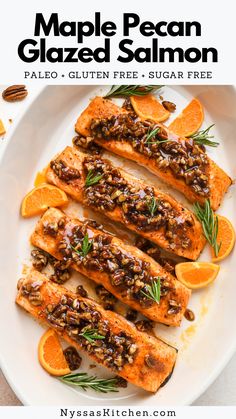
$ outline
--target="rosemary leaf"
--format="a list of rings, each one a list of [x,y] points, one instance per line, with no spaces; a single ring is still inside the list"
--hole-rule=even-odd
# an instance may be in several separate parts
[[[221,245],[221,243],[217,243],[218,227],[218,219],[217,214],[216,216],[211,208],[209,199],[207,199],[202,207],[199,203],[195,203],[194,206],[195,213],[200,222],[201,222],[204,234],[206,239],[213,249],[216,257],[218,256]]]
[[[104,97],[108,98],[109,97],[115,97],[144,96],[157,90],[164,86],[160,85],[148,85],[144,86],[140,85],[113,85],[110,90]]]
[[[169,141],[171,140],[160,140],[158,137],[158,132],[161,130],[159,129],[161,128],[157,127],[147,133],[147,137],[146,138],[145,143],[149,144],[153,144],[158,143],[156,144],[164,143]],[[154,141],[151,141],[152,140]]]
[[[91,343],[95,340],[100,340],[105,339],[105,336],[101,335],[98,334],[98,329],[90,329],[87,327],[85,327],[81,333],[79,335],[84,337],[89,343]]]
[[[146,138],[146,142],[149,142],[152,138],[156,136],[160,130],[160,129],[161,128],[157,127],[155,128],[148,133]]]
[[[81,249],[77,250],[75,247],[71,246],[71,247],[75,252],[84,257],[89,253],[92,248],[93,244],[93,240],[91,239],[90,241],[89,238],[88,233],[86,233],[83,239]]]
[[[99,182],[103,176],[103,174],[94,174],[93,170],[89,170],[87,176],[86,175],[85,185],[86,187],[91,186]]]
[[[217,147],[219,144],[220,143],[211,140],[211,138],[214,138],[214,135],[209,135],[209,133],[210,129],[215,125],[213,124],[204,130],[201,130],[190,136],[190,138],[192,138],[196,144],[200,145],[204,145],[213,147]]]
[[[83,239],[82,244],[82,252],[85,257],[89,252],[91,249],[93,245],[93,241],[89,239],[88,233],[86,233]]]
[[[72,386],[76,386],[82,388],[85,392],[87,389],[91,389],[97,392],[105,393],[112,392],[118,392],[117,385],[118,381],[116,377],[107,379],[99,378],[96,376],[90,376],[86,373],[76,373],[74,374],[68,374],[61,377],[60,379],[62,382]]]
[[[154,196],[150,199],[152,200],[147,200],[147,204],[148,208],[149,211],[151,216],[153,217],[154,216],[158,206],[158,204]]]
[[[153,300],[154,301],[159,304],[160,300],[161,292],[161,279],[162,278],[158,277],[150,284],[152,285],[146,285],[147,291],[148,289],[147,293],[141,290],[141,293],[149,299]]]

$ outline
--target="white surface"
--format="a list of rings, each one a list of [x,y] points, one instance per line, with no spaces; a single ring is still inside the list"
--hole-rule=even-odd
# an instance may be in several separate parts
[[[212,72],[212,78],[208,79],[210,83],[218,84],[233,83],[235,79],[236,56],[232,48],[232,43],[235,38],[235,1],[227,0],[219,10],[212,7],[212,1],[198,0],[195,8],[190,0],[165,2],[161,3],[156,0],[148,0],[147,4],[139,0],[123,0],[110,2],[104,1],[88,0],[84,2],[79,1],[69,1],[70,8],[64,0],[40,0],[40,8],[37,8],[34,1],[24,0],[6,0],[0,14],[0,39],[8,41],[1,43],[1,74],[2,84],[11,80],[25,82],[24,71],[34,72],[43,76],[45,71],[58,71],[58,79],[48,80],[44,79],[32,80],[37,83],[72,84],[83,83],[83,80],[68,78],[69,71],[78,71],[79,75],[84,71],[110,71],[109,78],[112,84],[119,83],[119,76],[113,80],[113,72],[118,71],[138,71],[139,79],[135,79],[135,84],[168,84],[183,83],[187,84],[200,83],[200,79],[193,78],[193,72],[203,71],[206,77],[206,71]],[[58,12],[60,23],[64,21],[94,21],[94,12],[101,12],[102,23],[107,20],[115,21],[117,28],[117,35],[110,37],[111,47],[110,62],[98,63],[94,61],[87,63],[80,62],[45,63],[38,60],[32,63],[25,63],[19,59],[16,51],[20,42],[25,39],[32,38],[39,42],[39,37],[33,36],[35,20],[35,13],[39,10],[47,20],[52,12]],[[185,50],[191,47],[203,48],[213,47],[217,48],[219,58],[217,63],[213,63],[210,54],[206,62],[191,63],[175,61],[170,63],[166,56],[164,62],[153,63],[132,61],[128,63],[122,63],[117,60],[119,55],[126,56],[119,49],[119,42],[124,38],[134,40],[130,50],[135,51],[138,47],[151,48],[151,36],[141,36],[139,28],[132,28],[128,37],[123,35],[123,12],[135,12],[140,18],[140,22],[151,21],[155,24],[161,21],[199,21],[201,25],[201,36],[196,36],[194,31],[192,37],[184,36],[152,36],[158,39],[158,46],[162,48],[174,48],[179,47]],[[89,47],[93,49],[104,46],[104,36],[88,36],[84,38],[84,44],[78,44],[75,37],[54,36],[51,30],[46,42],[47,48],[52,47],[62,48],[67,47]],[[153,79],[149,78],[149,71],[175,72],[182,71],[184,80],[172,77],[168,80]],[[85,83],[97,84],[95,79],[86,79]],[[120,79],[120,83],[127,84],[131,81]],[[203,78],[201,82],[207,84],[207,78]],[[32,56],[26,47],[27,56]],[[40,45],[31,48],[36,51]],[[19,26],[19,15],[22,19]],[[44,37],[41,30],[40,37]],[[11,24],[8,23],[10,15]],[[187,71],[191,71],[190,76]]]
[[[8,184],[5,193],[2,209],[5,213],[0,217],[10,217],[11,222],[5,230],[4,240],[5,262],[3,268],[9,281],[8,292],[4,294],[3,280],[1,284],[2,310],[8,309],[9,317],[8,327],[2,330],[8,336],[2,348],[4,362],[3,367],[8,373],[10,381],[23,401],[34,404],[55,403],[62,400],[71,404],[79,402],[79,395],[47,376],[39,367],[35,361],[36,345],[42,329],[10,303],[15,292],[16,275],[20,275],[20,267],[29,251],[26,238],[36,220],[24,222],[18,219],[18,209],[21,198],[32,185],[36,172],[41,169],[55,153],[69,143],[73,135],[73,124],[78,113],[87,104],[87,99],[93,95],[84,88],[84,93],[80,88],[56,87],[47,90],[22,121],[21,125],[13,135],[13,147],[11,144],[7,151],[2,180],[2,189]],[[179,361],[173,377],[169,384],[158,393],[158,397],[142,395],[140,391],[128,390],[129,398],[114,402],[124,404],[147,404],[151,402],[158,404],[174,404],[190,402],[213,380],[234,348],[235,338],[228,327],[234,307],[235,284],[232,277],[227,274],[233,272],[231,256],[222,266],[221,274],[216,284],[208,290],[194,295],[190,305],[197,315],[196,330],[190,340],[185,331],[190,326],[184,321],[180,331],[158,329],[158,333],[168,337],[171,342],[176,341],[180,350]],[[170,100],[175,98],[180,110],[192,95],[198,94],[207,109],[206,120],[216,122],[218,130],[217,134],[227,142],[227,148],[221,146],[218,151],[211,151],[215,159],[234,176],[232,155],[234,151],[232,118],[235,112],[235,98],[230,88],[210,88],[206,93],[206,87],[195,87],[186,89],[176,88],[175,91],[165,88],[164,96]],[[228,402],[221,401],[226,389],[225,383],[227,371],[220,376],[225,378],[222,385],[218,380],[196,403],[201,404],[236,404],[235,396],[229,403],[229,391],[226,395]],[[232,200],[232,194],[228,194],[221,212],[228,215],[233,220],[234,211]],[[34,88],[29,98],[21,104],[6,104],[5,112],[14,119],[9,113],[14,107],[17,112],[27,105],[27,101],[32,101]],[[9,341],[9,325],[14,332],[14,339],[22,349],[17,352],[20,362],[15,363],[15,349]],[[94,396],[90,394],[90,400],[82,394],[81,404],[91,403]],[[202,309],[207,303],[208,309],[207,317],[200,315]],[[9,264],[9,246],[11,250],[11,255],[18,265]],[[212,396],[215,392],[214,386],[221,387],[213,403]],[[150,180],[154,179],[142,169],[142,175]],[[130,164],[129,170],[134,173],[138,169]],[[34,390],[30,383],[34,376]],[[185,343],[179,336],[184,333]],[[16,176],[16,172],[19,168],[21,176]],[[20,154],[25,157],[23,166]],[[227,108],[226,116],[221,112]],[[101,399],[93,401],[98,405]],[[23,334],[29,338],[23,340]],[[232,389],[235,388],[232,378]],[[219,318],[218,312],[223,313]],[[113,401],[106,400],[106,404]],[[231,165],[231,170],[227,167]]]

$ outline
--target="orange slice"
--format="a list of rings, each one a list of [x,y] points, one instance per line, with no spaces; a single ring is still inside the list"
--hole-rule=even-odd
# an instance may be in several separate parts
[[[5,134],[6,133],[6,129],[5,128],[2,120],[0,118],[0,136]]]
[[[22,202],[21,209],[21,215],[24,217],[29,217],[37,215],[43,213],[49,207],[59,207],[64,205],[68,203],[68,199],[66,193],[58,188],[51,185],[45,184],[35,188],[27,194],[24,198]]]
[[[191,289],[197,289],[202,288],[208,285],[213,282],[217,275],[220,269],[220,266],[212,263],[206,262],[183,262],[185,263],[180,263],[176,265],[175,270],[178,280]]]
[[[137,115],[142,119],[148,119],[153,121],[157,123],[158,122],[163,122],[169,117],[170,113],[169,111],[165,109],[163,105],[159,102],[158,101],[155,96],[154,96],[150,94],[149,95],[143,96],[132,96],[130,97],[131,103]]]
[[[199,130],[202,124],[204,117],[204,111],[202,105],[198,99],[194,98],[181,113],[179,116],[177,116],[169,126],[169,129],[174,133],[180,136],[187,137],[192,135]]]
[[[223,216],[217,215],[218,219],[218,226],[217,243],[221,243],[221,246],[217,257],[216,257],[213,249],[211,249],[212,257],[212,261],[214,262],[218,262],[226,258],[231,252],[234,246],[235,242],[235,232],[233,227],[231,223],[227,218]]]
[[[56,376],[60,376],[68,374],[71,372],[66,360],[56,332],[51,328],[44,333],[39,342],[38,349],[38,358],[41,365],[49,374]]]
[[[43,170],[37,173],[34,181],[34,186],[37,187],[43,184],[47,183],[46,178],[46,169],[43,169]]]

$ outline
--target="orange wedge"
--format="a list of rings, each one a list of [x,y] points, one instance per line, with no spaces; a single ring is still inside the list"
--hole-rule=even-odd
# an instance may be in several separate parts
[[[233,227],[231,223],[227,218],[223,216],[217,215],[218,219],[218,226],[217,243],[221,243],[221,246],[217,257],[216,257],[213,249],[211,249],[212,257],[212,261],[214,262],[218,262],[226,258],[231,252],[234,246],[235,242],[235,232]]]
[[[22,202],[21,209],[21,215],[24,217],[29,217],[37,215],[43,213],[49,207],[59,207],[64,205],[68,203],[68,199],[66,193],[58,188],[54,186],[45,184],[35,188],[27,194],[24,198]]]
[[[158,122],[163,122],[169,117],[170,113],[169,111],[165,109],[163,105],[157,100],[155,96],[154,96],[150,94],[149,95],[143,96],[132,96],[130,97],[131,103],[136,113],[140,118],[144,120],[147,119],[151,120],[157,123]]]
[[[179,116],[177,116],[169,126],[169,129],[174,133],[180,136],[187,137],[192,135],[199,130],[203,122],[204,116],[204,111],[202,105],[198,99],[194,98],[181,113]]]
[[[206,262],[183,262],[185,263],[180,263],[176,265],[175,269],[176,275],[178,280],[191,289],[197,289],[202,288],[208,285],[214,281],[220,269],[220,266],[212,263]]]
[[[60,376],[68,374],[71,372],[66,360],[61,346],[57,335],[53,329],[49,329],[44,333],[39,342],[38,349],[38,358],[41,365],[48,373],[54,376]]]
[[[37,173],[37,174],[34,181],[34,186],[37,187],[41,185],[46,183],[47,182],[46,179],[46,169],[45,169],[41,171]]]
[[[3,123],[1,119],[0,120],[0,136],[5,134],[6,132],[6,130]]]

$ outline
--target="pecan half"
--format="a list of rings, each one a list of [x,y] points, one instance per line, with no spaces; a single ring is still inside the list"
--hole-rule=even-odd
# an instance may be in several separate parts
[[[20,101],[24,99],[28,94],[28,92],[25,86],[26,85],[13,85],[11,86],[10,86],[6,89],[3,91],[2,96],[5,101],[9,102]]]
[[[193,311],[187,308],[185,311],[184,316],[188,321],[194,321],[195,319],[195,315]]]
[[[176,106],[173,102],[167,101],[163,101],[162,104],[164,108],[170,112],[174,112],[176,110]]]

